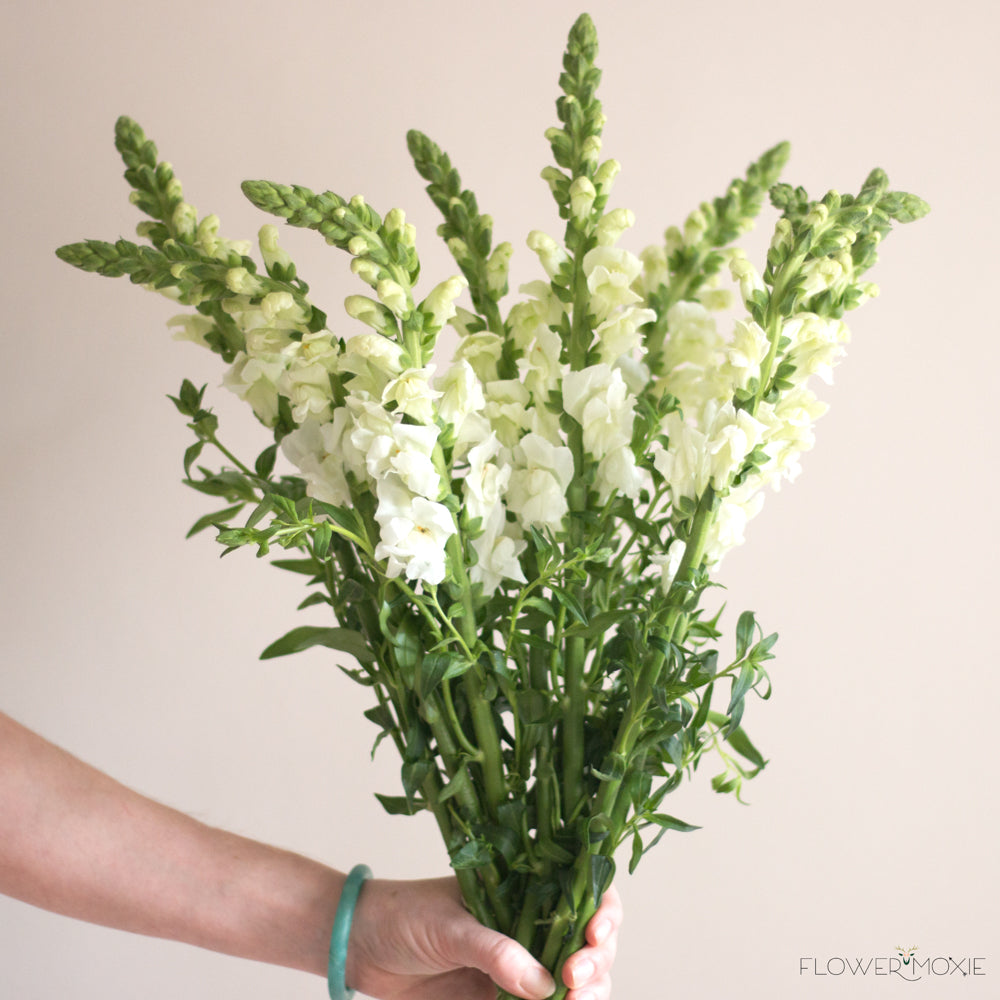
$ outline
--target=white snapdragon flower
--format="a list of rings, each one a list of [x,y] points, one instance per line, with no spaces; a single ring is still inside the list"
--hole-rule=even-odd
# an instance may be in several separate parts
[[[292,329],[307,328],[309,317],[290,292],[280,290],[268,293],[261,299],[259,308],[267,325],[274,328],[288,330]]]
[[[167,322],[168,328],[176,328],[172,334],[173,339],[189,341],[204,347],[209,347],[205,337],[215,326],[214,320],[197,313],[191,314],[182,314],[171,317]]]
[[[674,503],[683,498],[697,500],[709,485],[710,473],[706,456],[706,435],[692,424],[685,422],[680,413],[674,411],[667,415],[663,423],[663,428],[668,437],[668,447],[664,448],[657,443],[652,449],[654,466],[669,487]]]
[[[568,372],[563,378],[563,401],[565,411],[583,427],[583,444],[588,453],[599,459],[612,451],[630,443],[634,418],[635,397],[629,394],[620,371],[602,363],[574,372]]]
[[[510,448],[514,447],[522,433],[529,425],[529,416],[530,394],[526,386],[516,379],[490,381],[486,383],[484,415],[504,446]]]
[[[468,414],[456,430],[456,435],[452,450],[452,462],[455,466],[465,460],[470,450],[494,433],[489,421],[482,412],[473,411]]]
[[[301,341],[293,341],[284,353],[289,363],[278,384],[279,391],[292,403],[292,414],[295,422],[301,424],[310,416],[321,418],[329,416],[332,399],[331,376],[338,368],[339,348],[328,331],[303,334]]]
[[[543,281],[533,281],[521,285],[518,291],[529,297],[511,307],[508,318],[514,343],[521,351],[526,349],[541,327],[558,325],[566,309],[552,291],[551,284]]]
[[[444,421],[458,429],[470,413],[481,410],[485,404],[485,397],[482,384],[469,362],[461,359],[451,364],[436,386],[441,391],[437,411]]]
[[[469,520],[481,519],[480,532],[488,534],[498,534],[503,530],[506,520],[502,499],[509,484],[512,468],[507,462],[497,463],[493,461],[502,450],[495,434],[491,432],[488,437],[469,450],[467,458],[470,467],[464,476],[463,492]]]
[[[766,428],[764,424],[752,416],[745,410],[736,410],[731,401],[716,409],[712,403],[706,409],[703,419],[706,430],[706,453],[711,484],[718,490],[726,488],[731,480],[740,470],[749,455],[761,440]]]
[[[544,400],[550,391],[556,387],[562,375],[565,366],[561,363],[562,347],[562,340],[558,332],[547,326],[539,326],[535,335],[525,346],[523,356],[518,360],[517,365],[525,385],[535,398],[536,405]]]
[[[674,304],[667,312],[667,336],[664,346],[664,363],[668,371],[676,368],[683,364],[691,364],[701,368],[707,368],[715,364],[717,354],[723,343],[723,339],[717,328],[715,319],[700,302],[683,300]]]
[[[285,362],[281,355],[252,357],[241,351],[236,356],[232,364],[223,377],[222,384],[248,403],[262,423],[271,428],[277,420],[279,396],[277,384],[285,370]]]
[[[419,496],[410,498],[405,488],[394,488],[389,476],[378,483],[379,505],[375,516],[380,528],[380,539],[375,551],[375,557],[387,562],[387,575],[393,577],[404,575],[411,580],[435,585],[441,583],[447,573],[446,543],[456,530],[451,514],[444,505]]]
[[[802,453],[812,448],[815,441],[813,426],[816,420],[826,412],[828,406],[817,398],[811,390],[800,385],[780,396],[776,404],[761,403],[756,414],[766,427],[764,446],[770,460],[760,472],[771,480],[775,490],[779,489],[782,480],[793,481],[801,471],[799,459]]]
[[[566,494],[574,474],[573,453],[565,446],[556,446],[538,434],[529,433],[519,441],[513,451],[514,469],[511,475],[507,496],[507,507],[519,516],[524,526],[536,525],[549,527],[558,530],[568,509]]]
[[[803,381],[814,374],[827,384],[832,384],[834,366],[845,353],[843,345],[849,341],[849,330],[841,320],[824,318],[811,313],[800,313],[792,317],[782,326],[782,334],[791,340],[791,346],[788,351],[788,359],[795,365],[794,381]]]
[[[672,585],[684,556],[686,548],[686,542],[681,539],[674,539],[665,553],[654,553],[650,557],[652,563],[660,567],[661,575],[661,588],[664,593],[668,593]]]
[[[402,373],[401,357],[404,350],[395,341],[376,333],[357,335],[348,339],[340,363],[341,370],[354,376],[350,381],[351,393],[366,393],[373,398],[380,399],[387,383]]]
[[[770,342],[764,330],[755,322],[749,319],[735,322],[733,339],[725,351],[725,367],[734,387],[746,389],[751,380],[759,380],[761,365],[770,350]]]
[[[467,360],[479,378],[485,384],[498,378],[498,362],[502,354],[503,339],[499,334],[483,330],[464,335],[460,341],[454,355],[454,360]]]
[[[607,452],[601,459],[598,465],[595,482],[601,504],[605,503],[613,492],[617,492],[634,500],[638,500],[642,487],[647,484],[648,475],[636,465],[635,457],[630,446],[624,444]]]
[[[738,249],[728,250],[729,266],[732,277],[739,285],[741,297],[745,305],[749,304],[755,292],[767,290],[759,273],[746,256],[745,252]]]
[[[590,294],[590,304],[599,322],[607,318],[616,307],[631,305],[640,301],[642,297],[630,288],[642,271],[642,264],[639,259],[627,251],[609,246],[597,246],[584,256],[583,266]]]
[[[619,311],[597,326],[595,332],[599,354],[602,361],[613,366],[622,357],[629,356],[636,351],[644,351],[643,340],[640,327],[655,320],[656,314],[654,310],[631,306]]]
[[[349,506],[352,500],[339,446],[343,428],[332,422],[321,423],[310,419],[282,438],[281,449],[286,458],[300,470],[306,482],[307,495],[336,506]]]
[[[650,245],[640,252],[639,256],[642,263],[642,271],[635,283],[637,289],[647,299],[663,285],[669,281],[669,270],[667,252],[664,246]]]
[[[506,579],[523,584],[527,582],[519,560],[520,554],[527,548],[527,543],[523,540],[510,537],[506,535],[484,535],[470,542],[478,560],[470,571],[470,579],[473,584],[482,584],[484,595],[489,596],[496,592],[502,580]]]
[[[441,328],[455,316],[457,312],[455,301],[469,282],[464,277],[453,276],[435,286],[421,304],[420,309],[428,317],[430,329],[435,330]]]
[[[544,270],[550,278],[555,278],[561,268],[569,259],[565,249],[555,239],[540,230],[534,230],[529,233],[526,241],[528,248],[537,254]]]
[[[420,369],[412,368],[404,371],[386,385],[382,395],[382,404],[395,403],[398,412],[409,416],[423,424],[434,424],[434,401],[442,396],[442,392],[432,388],[430,381],[435,366],[430,365]]]
[[[436,427],[400,423],[392,424],[390,433],[373,435],[369,444],[366,455],[366,468],[370,477],[377,481],[390,473],[397,475],[405,487],[413,494],[436,500],[440,490],[440,476],[433,459],[434,450],[438,435]]]
[[[734,293],[728,288],[715,287],[718,277],[717,275],[700,288],[696,294],[697,300],[708,310],[714,312],[729,310],[735,303]]]
[[[853,265],[850,255],[846,250],[832,256],[812,259],[805,262],[802,267],[803,282],[802,287],[802,296],[808,298],[830,290],[838,294],[845,289],[853,275]]]
[[[673,370],[666,376],[658,381],[657,386],[659,390],[670,393],[676,397],[684,414],[696,415],[701,413],[709,402],[713,401],[720,405],[731,399],[733,394],[733,385],[731,377],[721,366],[713,365],[705,369],[690,365],[684,365]]]
[[[343,437],[344,458],[349,467],[359,471],[362,477],[367,476],[367,458],[377,437],[386,436],[392,438],[394,429],[399,420],[385,410],[381,404],[362,397],[350,395],[345,402],[350,418]],[[335,419],[341,411],[337,410],[334,415]]]
[[[747,524],[762,508],[764,501],[764,494],[758,489],[759,483],[751,479],[722,499],[709,528],[704,557],[707,566],[718,567],[727,552],[745,541],[745,529]]]
[[[623,354],[615,363],[615,367],[621,372],[626,385],[633,395],[638,396],[648,385],[651,377],[651,373],[648,364]]]

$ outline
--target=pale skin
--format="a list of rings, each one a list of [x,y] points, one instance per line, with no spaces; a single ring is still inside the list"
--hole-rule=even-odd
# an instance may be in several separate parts
[[[345,874],[304,857],[216,829],[134,792],[0,713],[0,893],[76,918],[137,933],[176,940],[236,956],[326,975],[329,939]],[[493,1000],[496,985],[529,1000],[541,1000],[555,989],[550,976],[517,942],[479,924],[463,907],[455,878],[410,881],[372,880],[364,884],[354,915],[346,966],[346,985],[378,1000]],[[609,971],[616,950],[622,903],[612,886],[587,928],[587,944],[566,961],[562,975],[571,1000],[606,1000],[610,995]]]

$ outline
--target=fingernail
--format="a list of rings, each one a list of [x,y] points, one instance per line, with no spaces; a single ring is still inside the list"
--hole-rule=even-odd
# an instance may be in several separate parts
[[[581,993],[576,994],[576,1000],[596,1000],[595,995],[589,991]]]
[[[538,965],[525,973],[520,982],[521,992],[541,999],[550,996],[555,992],[556,985],[554,980],[547,970]]]
[[[572,973],[573,986],[576,987],[586,984],[594,976],[595,968],[591,961],[584,959],[573,965]]]
[[[601,944],[607,937],[610,932],[611,927],[609,922],[605,920],[601,920],[596,923],[593,929],[593,935],[596,944]]]

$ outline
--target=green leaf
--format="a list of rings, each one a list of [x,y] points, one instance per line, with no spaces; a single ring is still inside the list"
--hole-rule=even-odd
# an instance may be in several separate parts
[[[764,768],[767,762],[742,728],[737,728],[725,739],[735,751],[759,768]]]
[[[637,831],[633,836],[632,841],[631,856],[629,866],[629,874],[633,874],[644,852],[644,847],[641,835]]]
[[[428,759],[420,759],[404,762],[401,769],[401,778],[406,796],[412,801],[416,801],[416,793],[422,786],[427,777],[431,773],[432,765]]]
[[[581,624],[585,626],[588,624],[588,619],[585,611],[577,599],[567,591],[559,587],[551,586],[550,589],[554,597],[556,597],[560,603],[564,605],[571,615]]]
[[[734,709],[742,700],[746,693],[752,686],[756,679],[757,672],[753,663],[748,661],[742,667],[739,676],[734,680],[729,705],[726,713],[732,715]]]
[[[596,905],[599,905],[601,898],[613,879],[615,867],[613,860],[603,855],[594,855],[590,859],[590,868],[592,897]]]
[[[403,796],[392,796],[375,793],[375,796],[388,814],[393,815],[413,815],[427,807],[423,800],[418,798],[408,799]]]
[[[330,604],[330,599],[323,591],[318,591],[311,594],[306,598],[297,606],[297,610],[301,610],[319,604],[323,603]]]
[[[664,829],[673,830],[680,832],[689,832],[702,828],[685,822],[667,814],[659,813],[655,813],[645,817],[650,822]]]
[[[592,766],[590,769],[592,774],[600,780],[605,781],[621,781],[625,774],[626,764],[624,757],[619,753],[611,753],[604,759],[600,770]]]
[[[274,468],[276,459],[277,449],[277,444],[273,444],[260,453],[255,464],[255,470],[258,476],[263,479],[268,479]]]
[[[188,531],[185,537],[189,538],[211,526],[217,526],[221,528],[228,526],[229,520],[242,510],[244,504],[240,503],[225,509],[205,515],[197,520]]]
[[[468,842],[453,854],[450,861],[451,867],[457,870],[479,868],[490,864],[493,860],[491,846],[484,841],[477,839]]]
[[[313,559],[275,559],[270,563],[275,567],[293,573],[305,575],[312,577],[321,576],[323,573],[323,568],[321,563]]]
[[[416,677],[416,691],[421,699],[427,699],[443,680],[451,664],[453,658],[446,653],[432,652],[423,656],[419,664]]]
[[[751,611],[744,611],[739,617],[736,629],[736,644],[737,648],[736,657],[737,661],[742,659],[753,642],[754,629],[756,624],[754,613]]]
[[[455,774],[439,796],[438,801],[442,803],[455,796],[472,789],[471,781],[467,767],[461,767]]]
[[[299,652],[317,645],[349,653],[362,663],[372,662],[375,658],[365,639],[360,633],[350,629],[336,627],[330,628],[310,626],[301,626],[291,630],[266,648],[260,655],[260,659],[268,659]]]
[[[699,732],[706,722],[709,714],[714,686],[714,682],[711,682],[701,694],[698,709],[691,724],[691,730],[695,733]]]

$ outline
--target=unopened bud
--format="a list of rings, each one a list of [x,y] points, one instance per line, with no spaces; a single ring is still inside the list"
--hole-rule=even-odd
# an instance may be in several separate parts
[[[591,213],[596,195],[596,190],[593,183],[585,176],[578,176],[570,186],[570,206],[572,215],[578,219],[586,218]]]
[[[598,245],[607,246],[614,245],[625,231],[635,225],[635,215],[631,210],[623,208],[617,208],[603,216],[596,227],[596,237]]]

